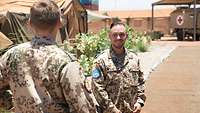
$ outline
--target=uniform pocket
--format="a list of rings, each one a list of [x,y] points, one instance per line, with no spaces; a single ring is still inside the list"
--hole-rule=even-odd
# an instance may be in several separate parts
[[[137,86],[138,85],[139,75],[138,76],[139,70],[134,68],[130,68],[129,71],[130,78],[132,78],[132,82],[134,86]]]

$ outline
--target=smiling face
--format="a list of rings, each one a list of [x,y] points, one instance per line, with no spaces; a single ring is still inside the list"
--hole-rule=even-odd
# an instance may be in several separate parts
[[[116,24],[118,25],[114,25],[111,29],[110,34],[109,32],[109,37],[111,41],[112,48],[115,50],[116,49],[123,49],[125,41],[126,41],[127,37],[126,29],[124,25],[125,24]]]

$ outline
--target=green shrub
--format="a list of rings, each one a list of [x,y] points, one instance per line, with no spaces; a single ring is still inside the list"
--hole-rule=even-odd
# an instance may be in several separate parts
[[[160,31],[155,31],[147,33],[151,38],[153,40],[161,39],[162,36],[163,38],[164,34],[164,33]]]
[[[84,69],[85,75],[90,75],[91,69],[92,69],[92,65],[96,55],[100,53],[102,51],[108,48],[109,48],[110,44],[108,38],[107,39],[108,31],[109,30],[104,29],[99,32],[100,33],[94,34],[90,33],[86,34],[80,34],[76,36],[76,40],[75,43],[77,51],[78,51],[77,54],[78,59],[81,65]]]
[[[141,52],[146,52],[147,51],[149,46],[146,42],[146,38],[144,37],[140,37],[142,38],[137,38],[135,41],[135,50]]]
[[[69,43],[67,41],[63,44],[63,48],[68,51],[72,52],[77,55],[78,60],[83,68],[84,70],[84,75],[87,76],[91,74],[92,67],[95,57],[104,50],[110,47],[110,41],[108,37],[109,30],[105,29],[102,29],[99,33],[95,34],[91,33],[83,34],[79,34],[77,35],[73,45],[73,47],[71,47]],[[125,47],[131,51],[136,52],[143,52],[147,51],[150,44],[151,39],[149,36],[145,36],[141,33],[136,31],[132,28],[128,26],[126,26],[126,30],[128,34],[128,38],[125,44]]]
[[[137,52],[144,52],[148,51],[149,46],[151,41],[151,37],[148,35],[144,35],[143,33],[136,31],[132,28],[128,26],[126,26],[126,28],[128,35],[128,39],[125,45],[125,47],[129,49],[130,51]]]

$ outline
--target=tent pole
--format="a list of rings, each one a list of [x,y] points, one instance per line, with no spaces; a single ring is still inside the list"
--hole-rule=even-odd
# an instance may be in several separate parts
[[[196,26],[197,22],[197,14],[196,5],[197,1],[195,0],[193,0],[194,4],[193,15],[194,13],[193,24],[193,31],[194,29],[193,36],[193,40],[196,41],[196,30],[197,24]]]
[[[152,4],[152,12],[151,25],[152,23],[151,27],[151,31],[154,31],[154,4]]]

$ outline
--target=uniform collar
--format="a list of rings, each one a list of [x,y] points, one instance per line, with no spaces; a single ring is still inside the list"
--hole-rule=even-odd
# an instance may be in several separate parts
[[[53,37],[47,36],[40,37],[36,36],[32,38],[31,43],[32,46],[40,46],[51,45],[55,45],[56,43]]]
[[[114,54],[115,56],[115,53],[113,49],[112,48],[111,46],[108,54],[108,58],[111,59]],[[126,57],[128,53],[128,51],[125,47],[124,49],[125,53],[124,51],[125,57]]]
[[[129,56],[129,52],[128,49],[124,48],[125,52],[124,51],[125,57],[123,65],[124,64],[125,65],[129,63],[129,59],[133,58]],[[111,47],[108,53],[108,57],[111,61],[113,55],[115,54],[113,49],[111,48],[113,47]]]

